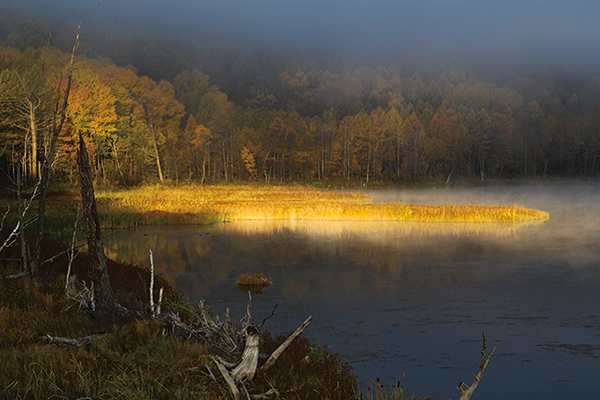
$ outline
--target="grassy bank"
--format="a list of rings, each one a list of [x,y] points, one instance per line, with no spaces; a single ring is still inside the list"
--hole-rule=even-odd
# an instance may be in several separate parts
[[[463,206],[459,205],[433,206],[412,205],[399,203],[385,204],[372,204],[370,196],[359,192],[332,191],[296,186],[266,186],[238,185],[234,186],[152,186],[123,190],[99,191],[97,197],[101,224],[105,228],[122,228],[145,224],[206,224],[225,221],[242,220],[304,219],[319,220],[376,220],[442,222],[493,222],[510,223],[548,219],[547,213],[518,206]],[[49,225],[52,232],[68,232],[73,225],[79,202],[78,194],[74,192],[64,192],[53,196],[49,208]]]
[[[78,311],[75,303],[65,295],[66,254],[43,265],[44,287],[34,284],[27,278],[2,280],[0,294],[0,398],[5,399],[170,399],[226,399],[230,397],[228,389],[209,356],[217,354],[229,361],[236,361],[242,350],[226,354],[201,341],[186,340],[165,334],[161,320],[118,318],[99,320]],[[349,367],[326,348],[314,345],[300,336],[286,350],[271,370],[256,377],[252,388],[263,394],[276,384],[282,399],[351,399],[357,397],[356,378]],[[110,262],[108,270],[118,303],[143,312],[147,308],[149,272],[141,267]],[[195,306],[181,300],[162,279],[158,279],[156,287],[166,287],[166,309],[176,309],[184,322],[193,324]],[[81,280],[88,280],[89,262],[83,253],[74,260],[73,271]],[[286,337],[272,337],[266,331],[261,338],[261,353],[270,354]],[[53,342],[46,337],[80,338],[98,334],[88,343],[78,346]],[[3,258],[0,273],[2,277],[17,271],[19,267],[11,265],[12,249]],[[63,244],[47,242],[45,259],[66,249]]]

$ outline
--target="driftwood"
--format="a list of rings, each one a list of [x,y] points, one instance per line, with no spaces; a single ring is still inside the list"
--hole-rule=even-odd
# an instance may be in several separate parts
[[[479,365],[480,370],[477,374],[473,374],[475,379],[473,385],[469,386],[462,382],[460,382],[457,388],[460,394],[460,400],[469,400],[478,385],[485,370],[490,360],[496,349],[495,347],[488,356],[486,353],[487,347],[487,342],[484,332],[483,334],[483,340],[482,357],[481,361]]]
[[[246,314],[235,326],[231,321],[228,308],[225,312],[223,319],[210,313],[201,301],[197,307],[190,323],[183,322],[176,310],[163,314],[159,317],[165,324],[163,334],[171,334],[186,340],[200,341],[229,357],[239,353],[243,346],[243,350],[238,362],[228,362],[216,354],[210,357],[220,372],[234,400],[243,399],[249,399],[266,400],[279,393],[276,388],[260,394],[250,394],[246,386],[251,384],[259,369],[259,362],[260,328],[267,320],[273,316],[275,310],[258,325],[253,325],[251,312],[252,298],[250,294]],[[308,317],[306,321],[275,350],[260,369],[263,372],[273,366],[276,361],[292,342],[312,322],[312,317]],[[210,372],[210,367],[206,367]]]
[[[233,324],[229,318],[229,312],[227,308],[223,321],[205,310],[204,302],[200,302],[197,307],[191,322],[189,324],[182,321],[178,311],[174,310],[161,314],[160,318],[164,323],[163,335],[171,334],[184,340],[197,341],[209,344],[213,347],[220,350],[225,354],[231,354],[238,349],[243,338],[240,332],[233,327]]]

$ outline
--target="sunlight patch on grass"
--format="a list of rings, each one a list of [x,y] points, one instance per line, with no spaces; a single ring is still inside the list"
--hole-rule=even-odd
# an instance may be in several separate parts
[[[373,204],[367,194],[356,192],[334,191],[296,186],[261,186],[243,185],[197,186],[148,186],[124,190],[101,191],[97,195],[99,217],[101,226],[106,229],[125,228],[141,225],[180,224],[209,224],[218,222],[240,220],[291,220],[372,221],[471,222],[485,223],[494,222],[515,223],[549,219],[548,213],[519,206],[473,206],[450,205],[442,206],[410,205],[401,203]],[[80,201],[77,195],[53,198],[48,205],[47,226],[50,233],[65,233],[71,231]],[[16,205],[12,204],[12,209],[16,209]]]
[[[119,211],[142,215],[149,213],[164,212],[165,223],[198,223],[200,219],[207,222],[241,220],[303,219],[326,220],[378,220],[401,221],[455,222],[517,222],[548,219],[547,213],[518,206],[461,206],[457,205],[439,206],[421,206],[398,203],[386,204],[372,204],[370,196],[357,192],[336,192],[303,187],[210,186],[167,187],[152,186],[133,190],[117,192],[106,192],[99,195],[109,214]]]

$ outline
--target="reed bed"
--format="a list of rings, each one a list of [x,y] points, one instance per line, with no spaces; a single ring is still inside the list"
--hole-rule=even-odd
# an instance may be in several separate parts
[[[334,220],[392,221],[449,222],[521,222],[531,220],[539,220],[549,218],[547,213],[518,206],[419,206],[396,203],[392,204],[351,204],[340,202],[333,202],[312,204],[288,202],[271,202],[267,203],[249,202],[238,203],[224,202],[219,202],[213,205],[215,212],[223,213],[225,220],[295,219]]]
[[[217,186],[149,186],[133,189],[104,191],[97,194],[98,207],[101,226],[108,229],[133,227],[138,225],[183,224],[209,224],[218,222],[240,220],[316,220],[454,222],[467,222],[486,223],[493,222],[514,223],[544,220],[549,217],[548,213],[515,205],[507,206],[467,206],[455,205],[435,206],[411,205],[399,203],[383,204],[373,204],[369,195],[358,192],[333,191],[296,186],[221,185]],[[66,233],[72,229],[80,200],[76,193],[68,193],[63,196],[57,196],[50,201],[48,208],[47,225],[50,233]],[[13,199],[11,209],[16,211],[16,203]],[[4,206],[8,206],[9,201],[3,200]]]
[[[372,204],[369,195],[357,192],[338,192],[302,187],[272,186],[266,187],[244,186],[192,186],[175,188],[151,187],[121,192],[108,192],[100,194],[99,198],[108,208],[108,214],[114,214],[118,210],[151,220],[153,216],[164,219],[165,223],[191,223],[240,220],[307,219],[320,220],[380,220],[403,221],[452,222],[517,222],[548,219],[547,213],[518,206],[462,206],[458,205],[436,206],[421,206],[398,203],[386,204]]]

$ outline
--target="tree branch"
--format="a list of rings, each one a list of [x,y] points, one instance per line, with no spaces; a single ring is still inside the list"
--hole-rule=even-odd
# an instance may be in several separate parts
[[[485,370],[490,360],[496,349],[495,347],[486,357],[487,341],[484,333],[483,332],[483,340],[482,357],[481,361],[479,365],[480,370],[474,377],[475,379],[473,384],[469,387],[464,382],[460,382],[457,388],[460,394],[460,400],[469,400],[478,385]]]
[[[267,360],[263,366],[261,367],[262,371],[265,371],[274,365],[274,364],[279,357],[297,336],[299,336],[302,332],[312,321],[312,316],[309,316],[296,331],[285,340],[271,355]]]

